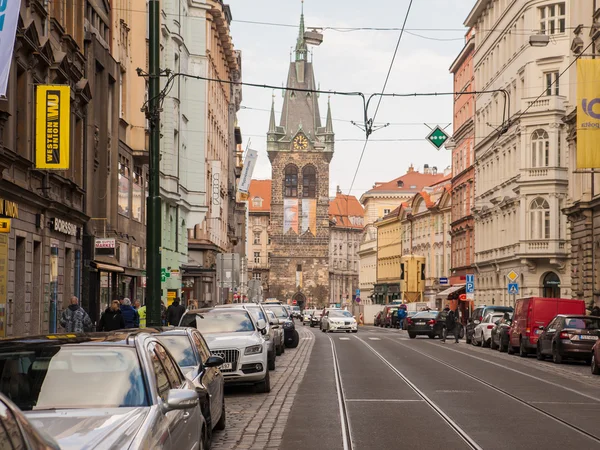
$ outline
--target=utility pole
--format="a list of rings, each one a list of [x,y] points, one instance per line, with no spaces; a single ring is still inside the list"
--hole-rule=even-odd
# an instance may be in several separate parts
[[[149,195],[147,201],[148,214],[146,243],[147,243],[146,265],[147,275],[147,326],[161,326],[161,311],[160,307],[161,297],[161,205],[159,180],[160,160],[160,70],[159,66],[160,52],[160,0],[149,0],[149,120],[150,131],[149,148]]]

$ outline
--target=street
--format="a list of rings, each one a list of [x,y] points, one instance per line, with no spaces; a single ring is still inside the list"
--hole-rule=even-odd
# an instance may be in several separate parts
[[[537,448],[600,448],[600,433],[597,422],[600,412],[600,380],[589,373],[589,367],[581,363],[557,365],[530,357],[526,359],[449,340],[445,343],[427,338],[408,339],[406,332],[365,326],[356,334],[323,334],[317,328],[299,327],[301,342],[297,349],[288,351],[280,358],[274,376],[274,387],[270,394],[256,395],[246,388],[230,389],[226,399],[229,424],[225,431],[214,434],[214,449],[230,449],[382,449],[406,447],[428,449],[438,447],[456,449],[467,448],[498,449],[530,447],[533,441]]]

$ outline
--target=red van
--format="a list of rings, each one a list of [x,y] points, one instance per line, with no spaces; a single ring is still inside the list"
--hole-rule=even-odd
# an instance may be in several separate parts
[[[573,314],[586,315],[585,303],[583,300],[554,298],[530,297],[517,300],[514,313],[512,325],[509,334],[509,338],[508,353],[512,354],[518,351],[520,356],[525,357],[530,353],[535,353],[539,336],[544,331],[539,327],[546,327],[551,320],[558,314]]]

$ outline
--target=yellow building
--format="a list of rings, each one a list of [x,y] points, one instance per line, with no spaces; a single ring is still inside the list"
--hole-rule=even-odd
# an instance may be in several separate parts
[[[393,300],[400,299],[400,260],[402,253],[402,224],[400,220],[400,212],[402,207],[407,205],[403,204],[402,206],[395,209],[391,212],[375,223],[377,230],[377,281],[374,287],[374,303],[384,304],[391,303]]]

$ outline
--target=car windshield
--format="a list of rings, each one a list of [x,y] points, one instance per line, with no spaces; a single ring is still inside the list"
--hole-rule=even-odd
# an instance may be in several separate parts
[[[262,309],[258,307],[247,307],[248,310],[256,320],[262,319],[266,321],[266,318]]]
[[[279,318],[288,318],[289,315],[286,308],[280,305],[272,305],[268,304],[270,305],[265,305],[265,308],[271,311]]]
[[[174,358],[180,367],[192,367],[198,365],[191,343],[187,335],[159,335],[158,338],[167,348]]]
[[[204,333],[221,333],[244,332],[250,332],[256,330],[248,312],[241,310],[233,310],[221,309],[207,311],[194,314],[187,314],[183,316],[181,326],[186,327],[193,327]]]
[[[83,346],[56,346],[5,352],[0,354],[0,390],[6,395],[23,411],[36,410],[84,408],[88,409],[103,408],[149,406],[139,360],[134,348],[126,348]]]
[[[579,329],[584,330],[600,330],[600,319],[596,318],[565,318],[565,328]]]
[[[423,318],[423,319],[427,318],[432,319],[437,317],[438,313],[437,311],[427,311],[425,312],[420,312],[416,314],[411,318],[416,319],[418,319]]]
[[[351,318],[353,317],[351,313],[348,311],[344,311],[339,310],[335,311],[330,311],[329,314],[330,317],[342,317]]]

